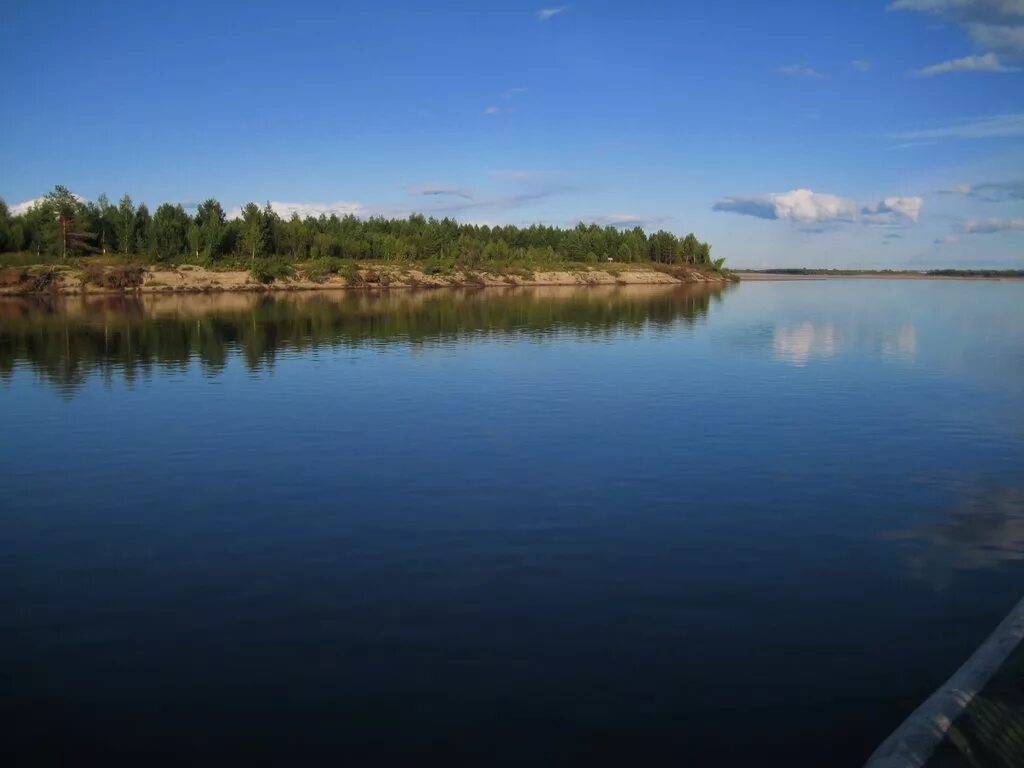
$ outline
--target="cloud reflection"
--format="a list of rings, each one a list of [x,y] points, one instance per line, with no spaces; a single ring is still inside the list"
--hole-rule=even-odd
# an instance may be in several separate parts
[[[804,366],[813,358],[827,359],[853,350],[890,359],[915,360],[918,352],[918,336],[916,326],[908,323],[895,328],[879,328],[845,327],[831,323],[819,323],[804,321],[775,326],[773,337],[773,355],[775,359],[797,366]]]
[[[962,500],[944,521],[908,529],[883,532],[880,536],[881,540],[913,543],[916,550],[907,562],[912,575],[940,589],[951,584],[955,572],[991,569],[1008,562],[1024,560],[1024,487],[1004,487],[973,492]]]
[[[885,334],[882,341],[881,351],[883,356],[913,359],[917,356],[917,336],[916,327],[906,323],[896,331]]]
[[[805,365],[808,359],[814,357],[832,357],[836,352],[836,333],[833,325],[816,325],[810,321],[783,327],[776,327],[773,340],[773,348],[775,357],[799,366]]]

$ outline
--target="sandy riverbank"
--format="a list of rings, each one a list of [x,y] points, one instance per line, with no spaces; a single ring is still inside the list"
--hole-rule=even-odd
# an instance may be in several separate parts
[[[672,274],[651,269],[591,269],[576,271],[537,271],[529,276],[480,272],[457,272],[452,274],[434,275],[410,268],[375,266],[361,269],[359,280],[350,282],[340,275],[329,275],[316,281],[298,272],[293,276],[266,283],[260,282],[246,270],[216,271],[189,265],[172,268],[144,268],[140,284],[127,290],[139,293],[174,293],[256,291],[292,291],[354,288],[359,289],[426,288],[458,286],[579,286],[602,285],[663,285],[693,283],[723,283],[729,280],[720,274],[684,267],[676,268]],[[0,295],[17,295],[43,291],[64,294],[103,294],[124,292],[99,285],[80,267],[59,267],[44,287],[32,277],[48,271],[49,267],[0,269]]]

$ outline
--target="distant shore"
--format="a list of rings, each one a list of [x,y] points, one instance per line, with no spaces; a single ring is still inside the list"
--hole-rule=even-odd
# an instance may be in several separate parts
[[[313,278],[300,271],[287,277],[262,282],[247,270],[214,270],[192,265],[134,268],[128,277],[126,268],[110,267],[98,271],[70,265],[0,268],[0,295],[24,295],[52,293],[63,295],[134,293],[187,293],[261,291],[300,291],[334,289],[389,289],[466,287],[633,285],[659,285],[731,282],[731,277],[716,272],[681,266],[664,271],[647,268],[631,268],[627,265],[575,270],[535,271],[531,273],[497,274],[487,272],[461,271],[445,274],[430,274],[414,268],[383,265],[366,266],[358,270],[358,276],[324,275]]]
[[[889,271],[867,272],[822,271],[788,272],[752,271],[736,270],[735,274],[743,281],[789,281],[839,279],[907,280],[1024,280],[1024,272],[1011,271],[1001,272],[972,273],[967,271],[948,274],[923,272],[905,272]]]

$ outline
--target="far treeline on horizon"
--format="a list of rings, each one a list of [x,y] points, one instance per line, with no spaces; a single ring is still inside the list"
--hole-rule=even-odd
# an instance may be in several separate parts
[[[192,215],[180,204],[161,203],[152,214],[145,204],[136,205],[127,193],[114,205],[102,194],[96,202],[84,201],[59,184],[48,195],[15,215],[0,198],[0,253],[4,262],[24,264],[97,256],[168,264],[186,259],[211,266],[216,264],[253,266],[258,260],[277,259],[295,263],[327,259],[433,262],[467,268],[518,263],[533,266],[603,262],[679,264],[722,270],[724,259],[711,259],[711,246],[691,233],[682,238],[663,229],[649,235],[639,226],[628,229],[581,223],[569,229],[538,224],[527,227],[467,224],[413,213],[405,219],[327,215],[283,218],[271,206],[251,202],[242,207],[238,216],[229,218],[219,201],[210,198],[197,205]]]

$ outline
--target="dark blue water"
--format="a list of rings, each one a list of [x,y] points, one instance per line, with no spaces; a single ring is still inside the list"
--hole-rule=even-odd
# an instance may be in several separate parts
[[[158,763],[362,764],[439,761],[512,765],[577,763],[859,765],[901,719],[950,675],[1020,597],[1024,583],[1024,282],[832,280],[746,284],[722,291],[673,288],[572,289],[127,299],[0,301],[0,715],[14,764]]]

